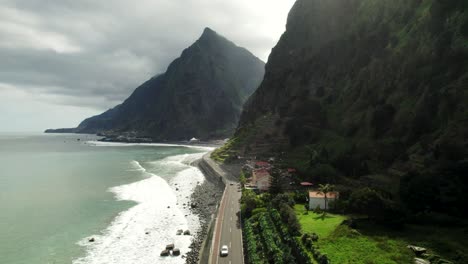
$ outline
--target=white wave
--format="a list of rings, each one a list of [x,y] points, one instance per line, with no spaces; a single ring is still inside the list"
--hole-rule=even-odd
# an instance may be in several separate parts
[[[131,163],[132,168],[127,170],[128,171],[135,171],[146,172],[146,169],[143,168],[138,161],[132,160]]]
[[[130,143],[112,142],[92,141],[88,141],[86,142],[90,145],[97,146],[107,146],[120,147],[141,146],[145,146],[166,147],[183,147],[195,149],[198,149],[206,151],[211,151],[215,149],[217,147],[201,146],[196,145],[176,144],[155,143]]]
[[[190,250],[191,236],[176,236],[177,229],[190,230],[194,236],[200,228],[200,222],[198,217],[190,213],[190,197],[197,184],[201,184],[204,180],[203,174],[196,168],[188,165],[205,153],[198,153],[167,157],[159,162],[163,166],[185,166],[176,173],[169,182],[154,174],[150,173],[136,161],[131,161],[133,166],[149,177],[137,182],[111,188],[110,191],[115,192],[117,200],[128,200],[137,202],[138,204],[118,215],[107,229],[100,235],[93,235],[96,241],[91,243],[84,239],[78,243],[87,248],[87,255],[72,262],[76,264],[101,264],[108,263],[118,264],[131,263],[136,264],[163,263],[174,264],[185,263],[185,259],[181,257],[160,257],[159,255],[166,245],[173,243],[179,248],[184,256]]]

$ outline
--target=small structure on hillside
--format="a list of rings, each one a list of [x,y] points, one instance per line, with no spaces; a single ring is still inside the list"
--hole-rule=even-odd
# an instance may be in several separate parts
[[[260,169],[259,170],[255,170],[253,173],[253,180],[254,184],[258,190],[263,191],[268,191],[271,185],[271,176],[267,169]]]
[[[190,139],[189,142],[189,143],[193,144],[194,143],[199,143],[200,141],[200,140],[194,137]]]
[[[325,198],[324,194],[318,191],[309,191],[309,209],[315,209],[318,205],[321,209],[325,209]],[[327,206],[331,201],[335,201],[338,198],[339,194],[338,192],[328,192],[327,195]]]
[[[308,182],[301,182],[300,184],[303,188],[308,189],[312,188],[313,184],[314,183]]]
[[[255,164],[255,168],[261,169],[259,168],[265,169],[269,169],[271,168],[271,164],[269,162],[263,161],[256,161]]]

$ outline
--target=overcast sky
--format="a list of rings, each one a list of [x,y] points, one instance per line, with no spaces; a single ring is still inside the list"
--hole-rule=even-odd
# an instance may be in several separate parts
[[[264,61],[284,31],[288,12],[295,0],[106,0],[0,0],[0,131],[41,131],[46,128],[73,127],[85,118],[99,113],[122,102],[138,85],[158,73],[164,72],[169,63],[200,36],[205,27],[209,27],[241,46],[245,47]]]

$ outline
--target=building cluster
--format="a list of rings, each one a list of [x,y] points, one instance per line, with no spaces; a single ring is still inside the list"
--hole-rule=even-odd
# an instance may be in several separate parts
[[[271,186],[272,177],[271,174],[274,167],[271,163],[271,161],[266,161],[250,160],[244,165],[243,169],[250,177],[247,179],[246,188],[255,189],[261,191],[268,191]],[[296,169],[292,168],[286,168],[288,169],[279,171],[282,180],[288,182],[284,185],[290,185],[294,184],[294,179],[293,179],[296,174]]]
[[[322,209],[326,208],[325,202],[326,203],[336,200],[338,197],[338,192],[328,192],[326,202],[325,199],[325,195],[314,188],[314,184],[310,182],[297,182],[297,170],[293,168],[288,168],[286,169],[276,171],[280,175],[283,188],[287,189],[296,190],[300,189],[308,192],[308,202],[311,209],[318,207]],[[272,178],[271,174],[273,169],[275,169],[272,161],[250,160],[243,166],[243,170],[247,176],[245,188],[264,192],[269,190],[271,186]]]

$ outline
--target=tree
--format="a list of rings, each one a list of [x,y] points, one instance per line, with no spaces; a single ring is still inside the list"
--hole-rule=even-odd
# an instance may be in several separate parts
[[[279,170],[277,169],[273,169],[271,173],[271,179],[269,191],[273,194],[277,194],[282,193],[282,189],[283,189],[281,185],[282,184],[281,179],[281,175]]]
[[[258,203],[257,196],[252,190],[246,189],[245,189],[242,194],[241,201],[242,214],[247,215],[245,216],[250,216],[253,210],[257,208]]]
[[[323,194],[324,195],[325,207],[325,211],[327,210],[328,200],[328,193],[333,192],[335,190],[335,186],[330,184],[319,184],[319,194]]]

